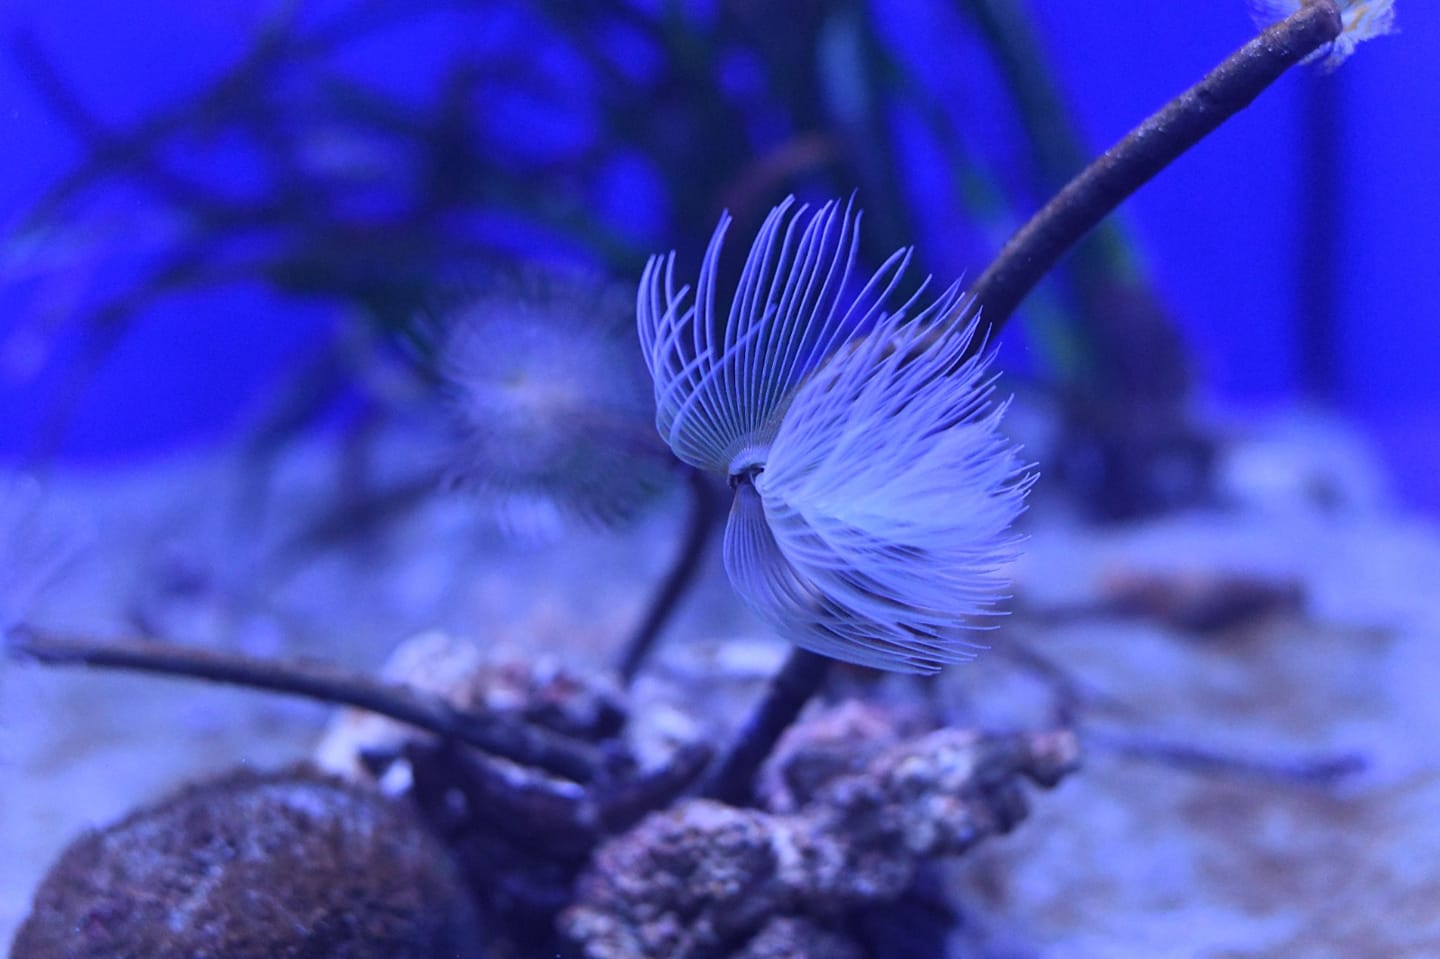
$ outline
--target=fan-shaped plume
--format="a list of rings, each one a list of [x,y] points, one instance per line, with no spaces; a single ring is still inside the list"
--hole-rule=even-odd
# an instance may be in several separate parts
[[[759,616],[796,645],[846,661],[899,671],[928,672],[975,654],[966,630],[1004,594],[1004,570],[1018,543],[1008,528],[1022,510],[1031,479],[1013,447],[1000,436],[985,355],[968,356],[976,324],[926,345],[937,325],[953,321],[963,304],[955,286],[911,318],[918,295],[888,314],[884,305],[897,286],[910,252],[898,251],[864,284],[853,278],[860,215],[833,202],[807,217],[788,200],[768,216],[750,253],[723,323],[716,310],[715,273],[728,218],[722,219],[703,260],[695,305],[673,283],[673,256],[651,259],[637,299],[641,341],[654,380],[658,430],[683,460],[728,475],[737,492],[725,538],[725,564],[735,588]]]
[[[909,253],[895,253],[858,294],[850,290],[857,252],[859,215],[828,203],[801,227],[801,217],[790,217],[794,199],[787,199],[767,217],[756,239],[725,318],[716,311],[715,292],[719,255],[731,217],[724,215],[711,240],[702,265],[694,304],[684,307],[689,287],[676,291],[673,282],[674,255],[652,258],[642,276],[639,301],[639,327],[643,354],[654,379],[658,431],[682,460],[701,468],[725,473],[750,450],[769,445],[793,390],[818,361],[832,353],[856,331],[876,321],[899,279]]]

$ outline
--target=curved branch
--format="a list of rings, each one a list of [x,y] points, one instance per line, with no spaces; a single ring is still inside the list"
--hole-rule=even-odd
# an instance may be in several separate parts
[[[648,657],[657,639],[695,579],[706,553],[706,548],[716,526],[716,498],[710,489],[705,473],[685,465],[684,473],[690,497],[684,541],[671,567],[647,608],[644,619],[624,645],[618,672],[626,686],[631,683]]]
[[[963,323],[979,307],[993,334],[1007,321],[1022,300],[1068,250],[1117,206],[1162,170],[1248,104],[1291,67],[1340,35],[1342,24],[1337,0],[1311,0],[1298,12],[1271,27],[1225,60],[1195,85],[1164,106],[1076,176],[1028,222],[1018,230],[969,291],[973,298],[960,317]]]
[[[512,718],[491,714],[462,712],[444,700],[400,685],[384,683],[328,664],[303,661],[275,661],[154,641],[108,642],[51,634],[24,625],[11,630],[5,638],[6,655],[47,665],[94,667],[198,679],[297,696],[363,709],[524,765],[531,765],[581,783],[594,780],[602,769],[603,759],[596,748]]]

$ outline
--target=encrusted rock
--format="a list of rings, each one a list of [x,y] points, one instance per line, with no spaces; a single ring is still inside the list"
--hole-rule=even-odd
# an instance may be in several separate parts
[[[68,848],[37,891],[31,914],[16,936],[10,959],[298,959],[322,955],[328,959],[480,959],[482,953],[470,903],[444,852],[407,809],[372,790],[300,768],[269,775],[243,771],[188,787],[106,829],[84,835]]]
[[[383,666],[380,677],[440,697],[460,711],[512,717],[560,734],[589,742],[603,742],[617,737],[627,721],[624,695],[607,674],[568,670],[552,657],[486,657],[475,644],[437,630],[416,635],[398,646]],[[395,721],[359,709],[338,711],[313,755],[317,764],[328,771],[360,779],[370,778],[359,762],[360,756],[396,753],[417,735],[413,729]]]
[[[583,944],[585,959],[637,959],[651,956],[700,957],[758,927],[768,918],[795,908],[794,896],[804,879],[793,871],[797,851],[809,841],[803,834],[808,824],[797,818],[775,817],[757,810],[738,809],[708,800],[691,800],[649,817],[628,834],[601,847],[579,887],[577,905],[562,917],[562,926],[572,939]]]
[[[892,709],[861,700],[847,700],[839,705],[789,729],[777,745],[774,753],[758,777],[757,794],[763,807],[775,812],[793,813],[810,801],[821,786],[840,776],[862,772],[877,755],[896,744],[904,736],[924,731],[923,717],[917,715],[913,720],[902,721]]]
[[[850,910],[898,900],[905,895],[922,867],[934,857],[960,855],[984,838],[1009,831],[1026,814],[1021,779],[1050,788],[1078,765],[1078,745],[1070,732],[995,737],[944,729],[890,744],[857,773],[842,772],[815,786],[814,797],[794,814],[736,808],[706,800],[688,800],[642,821],[634,830],[602,846],[578,886],[576,904],[561,916],[561,928],[586,959],[702,959],[749,956],[748,948],[767,948],[759,937],[776,919],[791,918],[829,928],[825,921]],[[792,752],[786,761],[804,761]]]

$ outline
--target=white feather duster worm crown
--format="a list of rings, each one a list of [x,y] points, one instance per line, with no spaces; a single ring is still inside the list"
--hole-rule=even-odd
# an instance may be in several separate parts
[[[964,638],[1003,595],[1019,539],[1010,530],[1033,479],[1014,447],[996,432],[1003,405],[994,404],[988,355],[967,356],[976,325],[938,338],[933,334],[963,306],[957,284],[915,314],[919,294],[892,310],[886,308],[910,259],[910,250],[897,251],[863,284],[855,275],[860,215],[851,204],[827,203],[810,215],[791,198],[772,211],[758,233],[725,314],[717,310],[717,266],[729,216],[723,217],[709,244],[691,303],[688,287],[674,286],[674,253],[649,260],[638,294],[638,325],[644,357],[653,377],[658,431],[682,461],[729,476],[735,497],[725,536],[724,559],[732,584],[751,608],[784,637],[808,650],[846,661],[894,671],[932,673],[943,664],[971,658],[979,647]]]
[[[1302,62],[1318,63],[1324,71],[1333,71],[1349,57],[1360,43],[1372,38],[1397,32],[1394,0],[1339,0],[1342,28],[1340,35],[1331,43],[1321,47]],[[1306,0],[1249,0],[1252,16],[1257,26],[1263,29],[1300,11],[1305,5]]]

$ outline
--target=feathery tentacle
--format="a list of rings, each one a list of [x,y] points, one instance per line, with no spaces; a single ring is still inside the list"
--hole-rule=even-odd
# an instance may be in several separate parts
[[[658,430],[683,461],[728,475],[737,491],[725,537],[724,558],[732,583],[751,608],[782,635],[803,648],[844,660],[890,670],[925,673],[973,656],[978,647],[965,638],[1005,591],[1004,570],[1019,542],[1008,530],[1022,509],[1032,476],[997,428],[1002,409],[994,404],[987,355],[966,357],[977,324],[926,347],[936,327],[961,313],[960,289],[952,287],[911,318],[924,290],[889,312],[886,308],[910,259],[908,249],[896,252],[863,284],[854,278],[860,217],[851,204],[827,203],[808,217],[788,199],[766,218],[747,259],[722,323],[716,304],[718,260],[730,217],[723,217],[708,246],[691,305],[688,288],[675,289],[673,255],[651,259],[642,278],[637,304],[642,347],[654,381]]]

